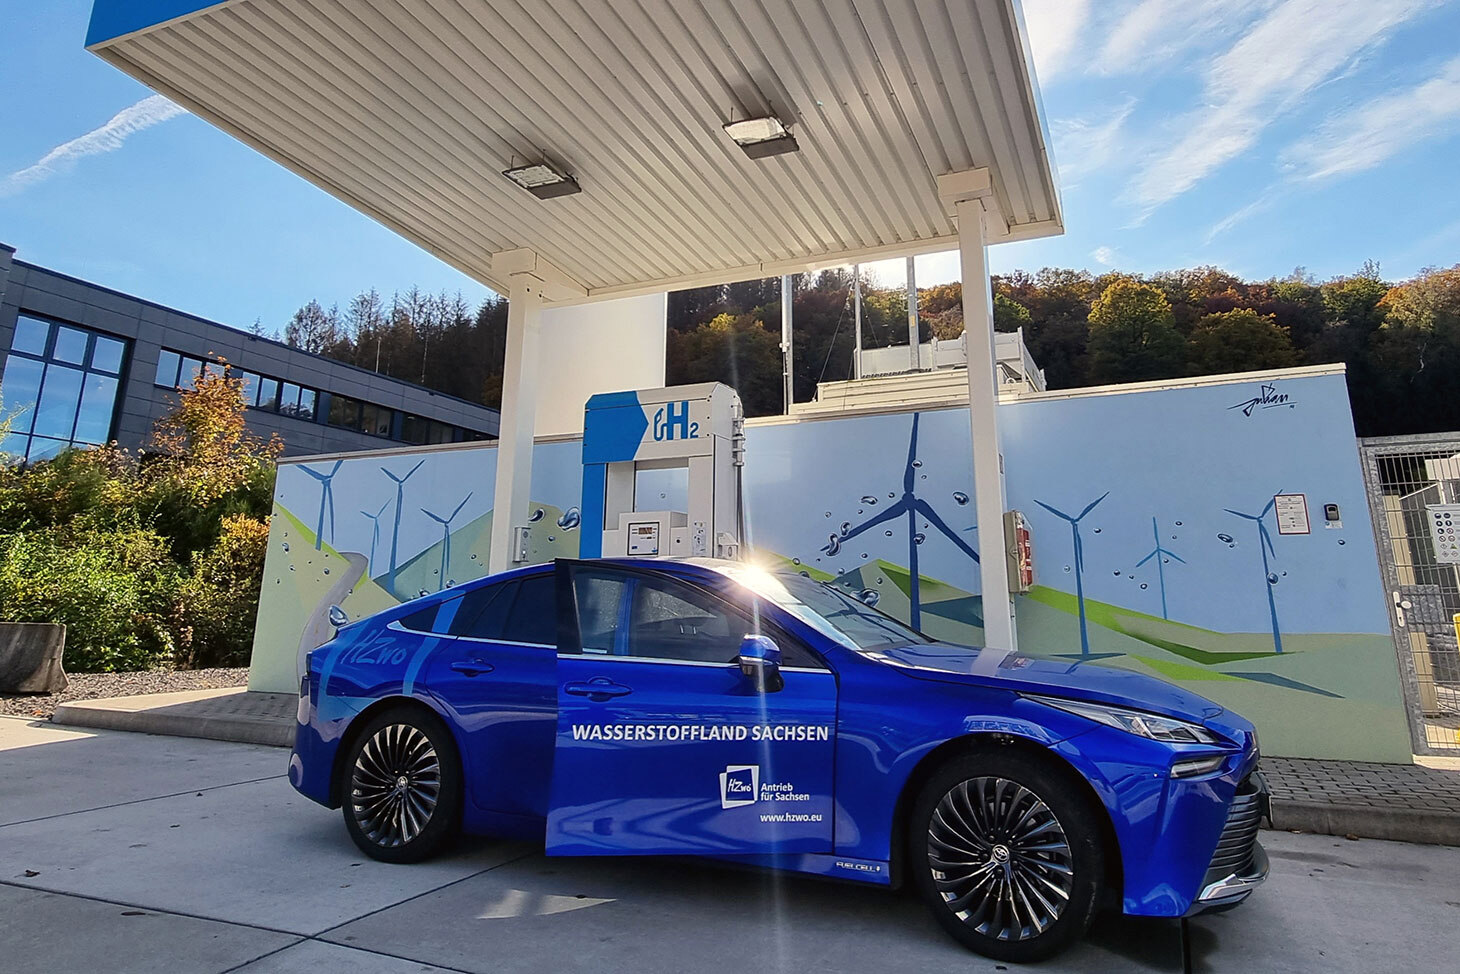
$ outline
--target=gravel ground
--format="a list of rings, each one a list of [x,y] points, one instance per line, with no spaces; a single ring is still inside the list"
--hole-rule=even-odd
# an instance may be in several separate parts
[[[0,715],[50,718],[58,703],[72,700],[105,698],[144,694],[233,687],[247,685],[248,668],[215,668],[189,671],[156,670],[100,674],[69,674],[69,686],[61,694],[39,695],[14,695],[0,694]]]

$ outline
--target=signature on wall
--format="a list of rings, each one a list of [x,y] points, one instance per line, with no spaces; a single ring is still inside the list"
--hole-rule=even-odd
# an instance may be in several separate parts
[[[1279,392],[1274,384],[1265,383],[1260,386],[1260,391],[1258,395],[1252,398],[1228,407],[1228,409],[1240,409],[1244,416],[1251,416],[1256,408],[1267,409],[1283,406],[1294,408],[1296,403],[1288,394]]]

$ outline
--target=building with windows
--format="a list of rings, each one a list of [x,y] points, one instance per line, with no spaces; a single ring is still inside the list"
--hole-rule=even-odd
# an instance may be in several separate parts
[[[442,444],[496,438],[499,418],[496,410],[315,355],[14,259],[14,249],[0,244],[0,416],[12,416],[11,431],[0,447],[8,460],[34,461],[52,456],[68,446],[88,446],[113,441],[132,449],[143,447],[155,422],[176,404],[177,389],[191,386],[201,372],[225,369],[244,380],[249,426],[261,435],[279,434],[288,456],[378,448],[391,444]]]

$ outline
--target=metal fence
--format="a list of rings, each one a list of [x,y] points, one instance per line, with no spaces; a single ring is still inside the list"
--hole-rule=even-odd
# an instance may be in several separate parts
[[[1386,586],[1416,753],[1460,754],[1460,593],[1460,564],[1453,563],[1442,532],[1452,522],[1460,526],[1460,511],[1446,511],[1445,505],[1460,505],[1460,433],[1361,439],[1360,446],[1367,491]]]

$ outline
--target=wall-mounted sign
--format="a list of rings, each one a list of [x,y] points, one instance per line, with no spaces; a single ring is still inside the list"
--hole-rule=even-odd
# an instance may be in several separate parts
[[[1426,505],[1427,518],[1435,551],[1435,559],[1438,564],[1460,564],[1460,504]]]
[[[1280,494],[1275,497],[1275,514],[1279,535],[1305,535],[1311,533],[1305,494]]]

